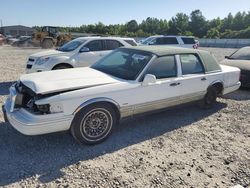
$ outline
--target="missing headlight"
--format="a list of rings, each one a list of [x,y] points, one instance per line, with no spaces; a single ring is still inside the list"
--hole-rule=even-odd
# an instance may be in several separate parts
[[[38,110],[39,111],[43,113],[49,114],[50,112],[50,105],[49,104],[45,104],[43,105],[36,105]]]

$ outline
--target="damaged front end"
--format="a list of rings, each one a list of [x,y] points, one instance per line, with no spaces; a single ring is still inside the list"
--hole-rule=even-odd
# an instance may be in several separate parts
[[[16,109],[23,108],[28,111],[34,114],[38,115],[54,113],[58,112],[62,112],[62,106],[60,109],[60,105],[57,105],[56,107],[50,104],[46,104],[38,105],[37,106],[36,101],[42,99],[59,94],[60,93],[43,94],[45,95],[39,94],[37,94],[31,89],[25,85],[20,81],[18,81],[9,89],[15,89],[16,97],[15,95],[14,107],[12,108]],[[57,110],[54,109],[56,108]]]

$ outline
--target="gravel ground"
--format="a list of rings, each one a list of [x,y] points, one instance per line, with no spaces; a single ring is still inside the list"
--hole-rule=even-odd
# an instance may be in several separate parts
[[[163,112],[125,121],[115,129],[113,134],[108,140],[101,144],[93,146],[78,145],[68,133],[59,133],[40,136],[24,136],[13,129],[8,123],[4,123],[2,111],[0,115],[0,187],[111,187],[229,187],[239,184],[246,187],[250,185],[250,90],[239,90],[220,99],[213,109],[203,111],[194,105],[190,105],[169,110]],[[8,95],[8,88],[24,71],[25,63],[28,55],[43,50],[39,49],[21,49],[5,46],[0,48],[0,100],[1,106]],[[232,53],[235,49],[204,48],[214,53],[218,60],[222,60],[224,56]]]

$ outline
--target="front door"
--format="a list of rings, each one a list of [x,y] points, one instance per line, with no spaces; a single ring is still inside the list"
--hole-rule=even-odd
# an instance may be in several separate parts
[[[151,74],[156,76],[157,81],[153,84],[144,86],[142,84],[135,89],[134,88],[135,93],[130,95],[133,95],[134,107],[134,114],[155,110],[179,104],[180,100],[179,96],[181,91],[182,84],[181,80],[178,76],[177,66],[175,56],[165,56],[156,59],[148,69],[145,74]]]

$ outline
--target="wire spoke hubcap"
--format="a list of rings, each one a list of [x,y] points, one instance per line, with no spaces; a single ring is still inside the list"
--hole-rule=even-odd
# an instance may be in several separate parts
[[[105,133],[105,132],[109,126],[110,122],[109,114],[108,114],[104,111],[100,110],[97,110],[90,112],[85,118],[83,122],[83,126],[82,127],[83,131],[88,137],[95,138],[100,136]]]

